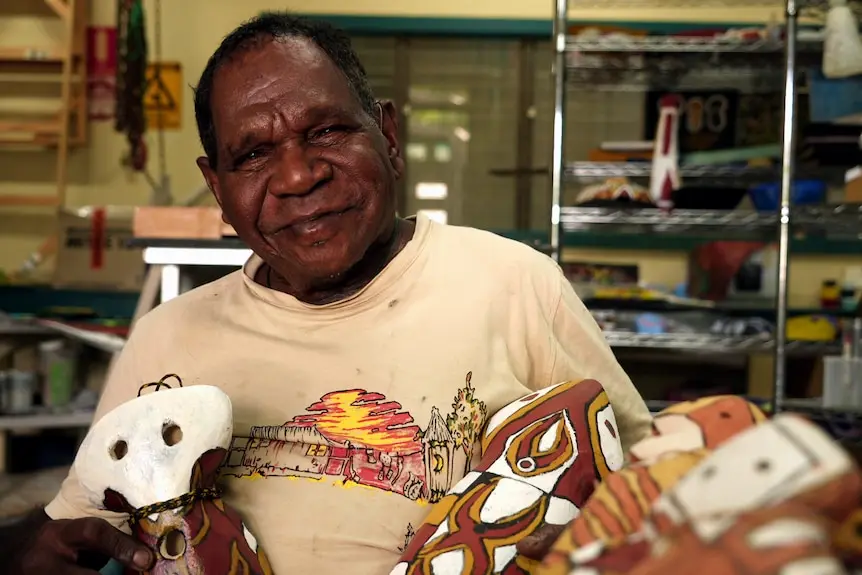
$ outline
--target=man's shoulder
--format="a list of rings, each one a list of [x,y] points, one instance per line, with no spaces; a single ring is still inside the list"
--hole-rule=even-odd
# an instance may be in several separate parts
[[[201,323],[219,314],[222,309],[243,287],[242,270],[238,270],[221,278],[193,289],[159,305],[142,317],[135,327],[135,332],[142,335],[164,333],[166,329],[175,331],[179,328]]]
[[[505,306],[511,308],[528,305],[533,302],[546,309],[558,299],[564,279],[561,269],[553,259],[528,245],[490,232],[474,228],[454,226],[441,226],[431,272],[441,287],[452,290],[462,298],[471,296],[487,301],[489,305],[498,306],[501,297],[506,300]]]
[[[479,269],[504,270],[511,269],[539,273],[546,273],[555,276],[559,274],[559,268],[552,258],[524,243],[504,237],[495,233],[471,227],[446,225],[440,227],[440,249],[447,251],[450,261],[456,259]]]

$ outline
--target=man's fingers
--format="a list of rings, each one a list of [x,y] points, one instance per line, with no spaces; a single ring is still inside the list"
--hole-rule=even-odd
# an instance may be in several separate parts
[[[534,533],[520,541],[517,545],[517,551],[522,555],[531,559],[542,561],[565,528],[565,525],[555,525],[545,524],[538,528]]]
[[[117,529],[104,520],[96,518],[86,518],[70,521],[64,527],[63,540],[76,549],[85,549],[96,552],[116,560],[126,567],[142,571],[147,569],[153,564],[153,556],[150,550],[140,542]]]

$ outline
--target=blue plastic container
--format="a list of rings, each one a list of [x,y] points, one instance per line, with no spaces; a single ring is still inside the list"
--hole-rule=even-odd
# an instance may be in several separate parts
[[[828,79],[823,75],[822,71],[819,67],[808,69],[809,93],[809,113],[811,121],[817,123],[829,123],[837,119],[862,113],[862,76],[854,76],[846,78]]]
[[[820,180],[795,180],[791,189],[791,205],[797,206],[821,204],[825,202],[827,191],[827,186],[825,182]],[[773,182],[752,187],[749,191],[749,196],[757,211],[772,212],[777,211],[780,200],[781,186],[779,182]]]

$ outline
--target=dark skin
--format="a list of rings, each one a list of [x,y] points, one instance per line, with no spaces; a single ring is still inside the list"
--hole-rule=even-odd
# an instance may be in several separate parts
[[[260,283],[293,296],[305,303],[322,304],[343,299],[365,287],[397,254],[413,235],[413,223],[396,217],[395,183],[405,171],[399,143],[396,109],[390,101],[377,104],[371,115],[362,107],[341,71],[314,43],[302,37],[270,41],[242,52],[215,73],[212,105],[219,153],[214,167],[207,157],[198,158],[198,166],[222,209],[225,221],[233,226],[238,236],[266,262],[255,279]]]
[[[373,280],[413,237],[414,223],[396,217],[395,183],[404,173],[395,108],[391,102],[379,102],[371,114],[363,108],[340,71],[318,47],[304,38],[269,41],[245,50],[220,68],[215,76],[211,102],[219,152],[214,166],[205,156],[196,161],[225,216],[240,238],[265,261],[254,278],[258,283],[296,297],[300,301],[318,305],[349,298]],[[150,568],[155,558],[147,548],[101,519],[52,520],[40,509],[22,523],[0,531],[0,574],[15,575],[50,573],[54,575],[95,575],[110,557],[132,570],[142,571]],[[546,553],[562,528],[546,526],[519,545],[520,552],[538,559]]]
[[[51,520],[41,509],[33,513],[20,523],[0,529],[0,573],[7,575],[27,575],[42,574],[63,575],[96,575],[111,557],[132,571],[144,571],[150,568],[155,560],[148,548],[130,536],[118,530],[106,521],[96,518],[84,518],[72,520]]]
[[[239,237],[266,262],[255,280],[310,304],[321,304],[346,298],[366,286],[408,242],[414,231],[413,223],[396,218],[395,182],[405,171],[399,142],[396,110],[391,102],[379,104],[377,119],[366,112],[350,89],[345,77],[321,50],[308,40],[298,38],[270,42],[244,53],[216,74],[213,100],[214,122],[219,143],[217,163],[214,168],[206,157],[198,158],[198,165],[222,209],[225,221],[233,226]],[[519,544],[520,553],[540,560],[564,528],[547,524]]]

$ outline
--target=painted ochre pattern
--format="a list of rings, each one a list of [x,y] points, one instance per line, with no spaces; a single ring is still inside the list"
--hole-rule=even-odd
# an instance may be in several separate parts
[[[635,573],[640,575],[701,574],[705,566],[716,575],[776,575],[780,573],[845,573],[842,563],[853,565],[851,528],[858,516],[847,502],[858,502],[862,493],[862,477],[845,452],[814,425],[798,417],[782,415],[769,422],[739,399],[714,398],[693,407],[710,410],[711,414],[700,413],[702,447],[686,452],[669,450],[662,454],[652,445],[655,458],[611,475],[596,493],[584,509],[583,515],[572,522],[565,538],[559,540],[539,572],[544,575],[608,575]],[[623,525],[625,514],[601,515],[612,503],[619,508],[645,510],[628,516],[629,524]],[[687,458],[669,477],[658,468]],[[663,442],[664,447],[690,445],[690,437]],[[720,421],[732,422],[717,435],[710,427]],[[622,497],[643,495],[637,504],[626,504]],[[676,426],[677,435],[691,427]],[[651,478],[645,485],[636,479]],[[670,435],[673,425],[663,427]],[[745,418],[746,409],[755,416]]]
[[[581,510],[581,515],[573,521],[557,542],[548,561],[547,575],[568,575],[568,562],[565,558],[568,553],[597,541],[611,544],[639,531],[653,503],[662,493],[671,488],[715,449],[737,434],[766,420],[765,416],[754,404],[735,396],[716,396],[678,404],[657,415],[654,419],[652,437],[643,440],[631,448],[631,456],[636,461],[625,468],[607,476]]]
[[[393,575],[456,575],[501,573],[505,575],[532,573],[537,564],[515,554],[515,545],[545,522],[565,523],[574,517],[592,492],[596,482],[622,464],[622,453],[614,416],[603,388],[594,379],[560,384],[529,395],[504,408],[490,419],[482,443],[482,456],[478,465],[435,506],[410,543]]]

